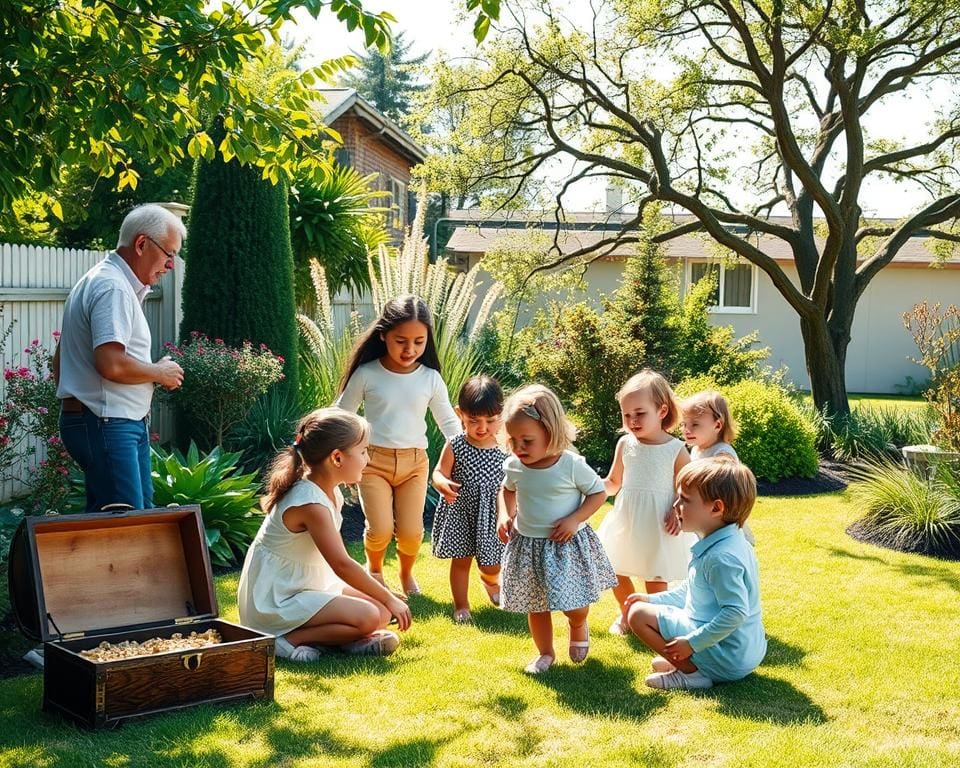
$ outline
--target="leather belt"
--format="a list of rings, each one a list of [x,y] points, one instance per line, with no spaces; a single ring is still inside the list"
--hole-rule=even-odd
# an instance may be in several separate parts
[[[86,409],[86,406],[77,398],[71,396],[61,399],[61,411],[69,413],[79,413]]]

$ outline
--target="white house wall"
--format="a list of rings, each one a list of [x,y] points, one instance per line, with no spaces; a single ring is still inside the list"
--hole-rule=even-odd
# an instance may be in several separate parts
[[[939,269],[918,265],[909,267],[889,267],[881,271],[865,292],[858,305],[847,355],[847,389],[852,392],[875,393],[899,393],[906,386],[908,377],[922,383],[927,377],[926,369],[910,361],[917,351],[912,339],[902,323],[902,314],[919,301],[960,303],[960,269]],[[756,314],[712,312],[713,323],[733,326],[738,337],[759,330],[761,345],[771,348],[769,364],[775,368],[785,365],[790,380],[799,388],[809,389],[798,316],[781,296],[765,273],[758,270]],[[584,288],[574,294],[574,301],[586,300],[598,308],[602,296],[612,294],[619,285],[623,269],[623,261],[603,260],[594,263],[587,268]],[[492,279],[482,272],[482,281],[477,293],[482,296]],[[798,284],[797,272],[793,267],[784,267],[788,276]],[[529,307],[541,306],[546,298],[538,297]],[[481,256],[473,253],[468,261],[471,267]],[[520,320],[521,326],[529,316],[528,312]]]

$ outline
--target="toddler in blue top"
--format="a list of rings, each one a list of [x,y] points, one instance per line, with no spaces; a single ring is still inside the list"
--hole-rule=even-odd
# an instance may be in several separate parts
[[[661,689],[686,689],[710,688],[715,682],[739,680],[758,667],[766,652],[767,644],[761,617],[758,569],[754,551],[739,531],[750,513],[756,498],[756,480],[748,467],[723,456],[692,462],[678,472],[676,510],[683,529],[697,534],[701,538],[692,548],[687,579],[671,590],[651,595],[636,593],[626,598],[625,607],[629,628],[658,655],[652,660],[653,673],[645,679],[648,686]]]

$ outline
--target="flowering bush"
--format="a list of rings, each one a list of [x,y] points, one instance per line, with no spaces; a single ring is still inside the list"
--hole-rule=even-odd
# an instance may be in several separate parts
[[[245,418],[258,397],[283,378],[283,358],[273,354],[264,343],[256,347],[250,342],[246,342],[239,348],[230,347],[221,339],[211,339],[197,331],[192,331],[189,341],[178,347],[170,343],[164,344],[169,356],[183,368],[184,378],[182,387],[166,394],[195,427],[200,426],[200,440],[220,446],[230,429]]]
[[[7,471],[21,460],[36,454],[39,445],[46,449],[46,456],[28,471],[27,483],[30,488],[29,511],[35,513],[51,509],[61,511],[70,492],[69,476],[75,465],[59,439],[59,403],[53,378],[50,352],[35,338],[23,351],[27,364],[3,370],[7,396],[0,409],[0,469]],[[20,449],[26,438],[34,438],[25,450]],[[53,336],[56,342],[60,334],[55,330]]]

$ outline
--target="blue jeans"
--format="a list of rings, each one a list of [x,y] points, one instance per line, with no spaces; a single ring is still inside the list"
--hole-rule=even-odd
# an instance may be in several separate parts
[[[88,512],[98,512],[107,504],[127,504],[136,509],[151,508],[153,503],[149,435],[146,419],[100,418],[85,408],[80,412],[62,412],[60,418],[60,434],[65,448],[84,472]]]

